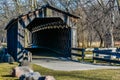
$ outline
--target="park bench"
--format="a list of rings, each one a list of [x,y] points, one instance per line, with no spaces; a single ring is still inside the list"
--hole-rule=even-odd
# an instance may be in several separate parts
[[[120,64],[120,59],[119,61],[120,57],[120,52],[112,52],[112,50],[94,50],[93,53],[93,60],[95,64],[96,60],[103,61],[111,63],[115,63]],[[102,55],[102,56],[101,57],[101,55]]]
[[[80,48],[71,48],[71,56],[74,56],[81,57],[81,60],[84,61],[85,53],[84,54],[85,50],[86,49]]]

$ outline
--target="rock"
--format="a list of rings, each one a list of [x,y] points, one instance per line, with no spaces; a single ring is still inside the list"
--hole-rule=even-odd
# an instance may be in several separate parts
[[[54,80],[56,79],[52,76],[47,76],[46,75],[45,80]]]
[[[37,80],[45,80],[45,77],[41,77]]]
[[[5,53],[4,60],[4,61],[10,63],[10,64],[14,62],[14,58],[8,53],[6,55]]]
[[[12,71],[12,76],[14,77],[18,77],[18,78],[22,75],[28,72],[31,72],[32,74],[33,70],[32,69],[26,66],[21,66],[23,67],[15,67]]]
[[[19,79],[20,80],[39,80],[39,76],[40,78],[41,76],[39,72],[34,72],[30,73],[32,72],[28,72],[22,75],[21,76]]]
[[[15,61],[13,57],[11,56],[10,55],[8,62],[9,64],[13,64],[14,60]]]
[[[52,76],[46,76],[45,77],[41,77],[37,80],[57,80]]]
[[[20,77],[23,73],[24,72],[20,71],[19,67],[17,67],[13,69],[12,72],[12,76],[15,77]]]
[[[22,60],[24,61],[20,62],[19,66],[26,66],[30,67],[31,66],[29,61],[27,60]]]

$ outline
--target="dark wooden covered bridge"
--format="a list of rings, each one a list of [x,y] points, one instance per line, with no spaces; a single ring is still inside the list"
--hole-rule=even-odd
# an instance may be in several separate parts
[[[48,49],[53,51],[64,57],[71,57],[71,47],[76,47],[76,27],[75,27],[78,17],[67,12],[60,10],[49,5],[44,5],[46,6],[42,6],[41,9],[38,9],[32,12],[30,12],[24,15],[22,15],[17,18],[12,19],[8,24],[5,29],[7,30],[7,45],[8,53],[9,53],[14,57],[16,61],[18,61],[22,60],[23,56],[23,50],[26,49],[30,51],[32,51],[35,49],[39,50],[40,49],[44,49],[48,50]]]

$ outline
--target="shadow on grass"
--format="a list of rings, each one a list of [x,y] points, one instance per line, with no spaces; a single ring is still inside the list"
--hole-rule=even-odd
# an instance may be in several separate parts
[[[20,80],[18,79],[17,78],[12,76],[13,75],[3,75],[0,77],[3,77],[3,79],[8,80],[8,79],[13,80]],[[0,78],[0,80],[1,80],[1,79]]]
[[[2,75],[2,77],[13,77],[14,78],[12,75]]]

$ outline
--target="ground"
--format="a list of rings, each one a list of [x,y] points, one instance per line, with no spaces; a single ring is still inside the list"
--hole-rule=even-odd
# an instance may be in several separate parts
[[[81,62],[71,61],[65,58],[59,57],[43,57],[35,56],[38,58],[34,58],[32,62],[33,70],[38,72],[42,75],[44,76],[45,75],[50,75],[55,77],[56,79],[57,80],[119,80],[120,76],[119,73],[120,75],[120,66],[113,66],[101,65],[97,65],[89,63]],[[10,75],[12,68],[16,67],[17,65],[18,67],[18,63],[11,64],[5,63],[0,63],[0,80],[18,80],[18,78],[14,77],[13,77]]]
[[[35,72],[36,71],[40,72],[41,75],[51,75],[55,77],[56,79],[57,80],[119,80],[120,76],[119,73],[120,75],[120,69],[107,69],[91,70],[85,70],[79,71],[81,70],[75,71],[61,71],[48,69],[37,65],[33,64],[33,68]],[[15,63],[11,65],[12,64],[4,63],[0,63],[0,80],[19,80],[15,77],[12,77],[10,74],[12,68],[18,65],[18,63]]]
[[[33,64],[34,63],[43,67],[48,68],[54,70],[69,71],[84,70],[88,70],[103,69],[116,69],[120,68],[119,66],[112,66],[97,64],[82,62],[78,62],[69,60],[65,58],[61,58],[60,56],[60,58],[50,57],[43,57],[45,58],[40,58],[36,60],[33,60]]]

